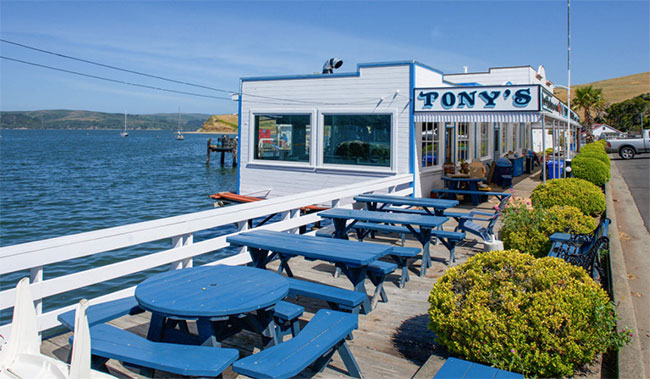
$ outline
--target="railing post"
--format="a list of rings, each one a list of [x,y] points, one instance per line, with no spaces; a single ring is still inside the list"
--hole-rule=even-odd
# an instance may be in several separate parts
[[[179,248],[185,246],[191,245],[193,242],[193,233],[184,234],[172,237],[172,248]],[[193,261],[192,257],[180,260],[170,263],[170,270],[182,269],[183,268],[188,268],[193,266]]]
[[[237,228],[239,232],[244,232],[248,230],[249,229],[249,225],[247,221],[239,221],[241,222],[237,222]],[[237,254],[247,254],[248,252],[248,248],[245,246],[243,246],[239,248],[239,253]]]
[[[183,236],[183,246],[188,246],[193,244],[193,233],[188,233]],[[183,268],[189,268],[193,267],[193,259],[194,258],[190,257],[183,260]]]
[[[32,284],[40,282],[43,280],[43,266],[38,266],[30,269],[30,284]],[[42,299],[39,299],[34,301],[34,305],[36,312],[37,316],[42,314]]]
[[[297,209],[293,209],[289,211],[289,219],[293,219],[299,217],[300,217],[300,210],[298,207]],[[289,231],[294,234],[299,233],[299,228],[294,228]]]

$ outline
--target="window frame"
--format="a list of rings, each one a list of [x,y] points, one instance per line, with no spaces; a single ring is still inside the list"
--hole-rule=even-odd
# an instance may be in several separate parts
[[[419,130],[420,134],[419,143],[419,153],[418,155],[420,167],[420,171],[423,173],[438,171],[441,171],[443,162],[442,155],[444,140],[443,135],[445,127],[443,122],[416,122],[416,130]],[[436,165],[426,166],[422,166],[421,164],[423,156],[422,146],[423,142],[422,137],[422,125],[427,123],[438,124],[438,134],[437,143],[438,145],[436,153],[438,158],[438,162]],[[417,124],[421,124],[419,128],[417,128]]]
[[[249,131],[248,135],[249,139],[248,144],[248,164],[275,166],[278,167],[284,166],[301,167],[314,167],[315,163],[316,143],[318,135],[314,121],[317,120],[317,109],[288,109],[280,110],[273,108],[271,109],[257,109],[249,111]],[[309,160],[305,162],[278,160],[269,160],[257,159],[255,156],[255,147],[256,143],[255,134],[256,128],[255,121],[255,117],[263,115],[289,115],[294,116],[301,115],[310,117],[310,131],[308,134],[310,143],[309,150]]]
[[[490,132],[492,124],[492,131],[494,128],[494,123],[488,122],[478,122],[478,131],[477,135],[478,143],[478,151],[477,155],[480,160],[484,159],[489,158],[491,150],[490,138],[491,133]],[[486,127],[485,144],[486,148],[485,155],[482,155],[482,145],[483,141],[482,126],[484,123]]]
[[[320,108],[317,113],[317,135],[319,136],[317,140],[317,150],[315,166],[319,168],[346,171],[369,171],[395,173],[397,169],[397,153],[398,147],[396,146],[397,140],[397,121],[398,113],[396,109],[390,109],[378,111],[374,111],[371,109],[346,109],[342,110],[339,108]],[[324,129],[325,125],[324,116],[365,116],[367,115],[386,115],[390,116],[390,161],[389,166],[358,165],[350,164],[324,163]]]

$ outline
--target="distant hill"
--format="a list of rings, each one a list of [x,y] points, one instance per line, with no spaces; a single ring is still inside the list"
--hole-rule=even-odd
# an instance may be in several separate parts
[[[0,128],[9,129],[122,129],[124,124],[124,113],[110,113],[75,110],[40,110],[38,111],[20,111],[0,112]],[[176,130],[178,126],[178,113],[161,113],[143,115],[127,114],[127,130]],[[190,114],[181,114],[181,128],[186,131],[197,131],[210,116],[206,114]]]
[[[615,78],[578,85],[572,87],[572,100],[575,96],[574,89],[591,85],[595,88],[601,88],[603,91],[603,96],[607,104],[613,104],[650,92],[650,72],[641,73]],[[564,102],[567,100],[567,90],[556,88],[554,94]]]
[[[204,122],[202,128],[198,131],[203,132],[230,133],[236,133],[238,130],[238,114],[224,114],[222,115],[215,115],[211,116]]]

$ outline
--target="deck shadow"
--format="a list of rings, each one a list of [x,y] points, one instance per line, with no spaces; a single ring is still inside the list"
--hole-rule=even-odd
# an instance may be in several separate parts
[[[448,351],[435,343],[435,334],[427,328],[429,320],[428,314],[422,314],[406,319],[396,330],[391,339],[392,343],[405,358],[418,365],[422,365],[431,355],[437,355],[446,358],[449,356]]]

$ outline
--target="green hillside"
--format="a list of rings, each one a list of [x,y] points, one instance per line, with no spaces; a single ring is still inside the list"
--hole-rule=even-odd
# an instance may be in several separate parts
[[[18,111],[0,112],[0,128],[7,129],[122,129],[124,124],[124,113],[109,113],[74,110],[40,110],[38,111]],[[142,115],[127,114],[127,130],[176,130],[178,123],[178,113],[161,113]],[[210,115],[206,114],[191,114],[181,114],[181,129],[188,131],[194,131],[201,128]]]

